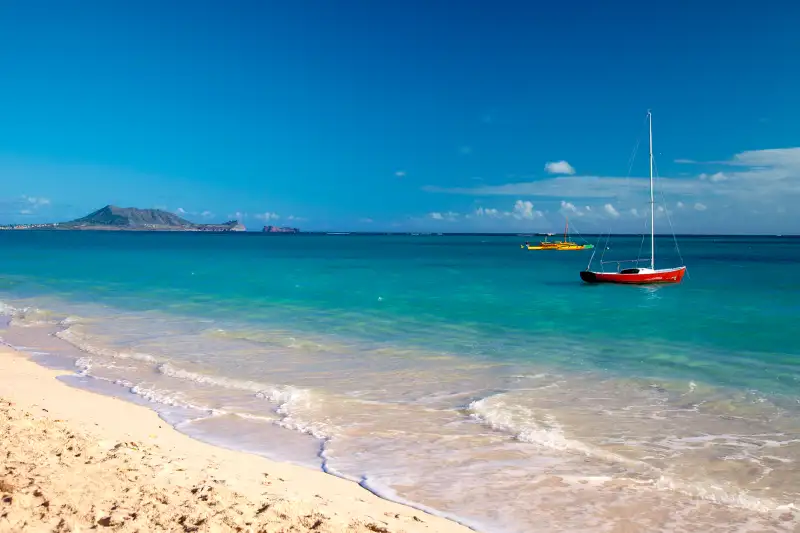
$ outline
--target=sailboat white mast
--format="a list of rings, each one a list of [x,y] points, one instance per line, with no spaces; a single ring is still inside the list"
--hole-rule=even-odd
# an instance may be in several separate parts
[[[650,177],[650,194],[651,216],[651,269],[655,269],[654,233],[654,214],[655,210],[654,203],[653,172],[653,150],[652,127],[652,114],[648,109],[649,127],[649,155]]]
[[[652,131],[652,114],[649,109],[647,113],[649,136],[650,201],[651,211],[650,224],[650,268],[637,268],[645,260],[641,256],[641,251],[635,260],[627,261],[604,261],[601,255],[601,271],[591,271],[591,258],[586,270],[579,273],[580,277],[584,282],[593,284],[599,283],[625,284],[634,285],[680,283],[686,272],[686,266],[655,270],[655,233],[654,229],[655,215],[654,170],[653,136]],[[607,272],[604,267],[605,263],[617,263],[617,272]],[[622,268],[622,263],[630,263],[635,263],[636,268]],[[603,253],[609,249],[607,238]],[[637,140],[636,149],[641,144]]]

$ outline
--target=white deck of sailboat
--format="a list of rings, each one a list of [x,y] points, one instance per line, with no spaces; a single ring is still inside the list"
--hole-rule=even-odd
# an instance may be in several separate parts
[[[682,266],[680,267],[669,268],[663,269],[655,269],[643,267],[640,267],[623,269],[615,273],[622,274],[652,274],[669,273],[686,268]]]

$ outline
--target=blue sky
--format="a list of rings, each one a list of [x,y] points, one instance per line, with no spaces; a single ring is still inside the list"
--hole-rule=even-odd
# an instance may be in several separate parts
[[[628,178],[630,152],[642,135],[646,110],[653,109],[657,165],[664,197],[657,223],[666,231],[667,212],[678,232],[800,232],[800,60],[800,4],[789,2],[673,2],[667,3],[566,1],[557,3],[448,1],[196,1],[190,2],[5,0],[0,11],[0,223],[69,220],[107,204],[166,208],[194,220],[220,221],[236,215],[253,230],[267,221],[310,229],[463,231],[560,230],[566,215],[580,231],[641,231],[645,225],[647,158],[643,143]]]

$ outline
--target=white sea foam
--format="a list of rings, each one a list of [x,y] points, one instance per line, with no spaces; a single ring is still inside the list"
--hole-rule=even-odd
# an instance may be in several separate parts
[[[225,414],[225,411],[220,410],[207,406],[201,405],[185,400],[181,394],[174,391],[153,388],[142,384],[131,386],[129,391],[148,400],[148,401],[173,407],[178,407],[207,412],[211,415]]]
[[[800,509],[794,502],[782,503],[769,498],[759,498],[741,490],[725,488],[719,484],[682,481],[668,476],[663,476],[654,482],[654,487],[661,490],[667,490],[679,493],[690,497],[723,505],[761,513],[769,513],[785,511],[796,511]]]
[[[0,315],[10,317],[9,325],[20,327],[29,327],[54,323],[51,313],[33,306],[19,307],[13,306],[4,302],[0,302]]]
[[[17,308],[2,301],[0,301],[0,315],[13,317],[15,312],[17,311]]]
[[[246,413],[235,412],[229,414],[247,420],[270,423],[276,422],[274,418]]]
[[[80,369],[78,373],[80,375],[87,375],[90,371],[92,367],[93,362],[91,357],[80,357],[75,362],[75,366]]]
[[[268,385],[265,385],[257,382],[228,378],[221,376],[212,376],[178,368],[168,363],[164,363],[157,366],[158,372],[166,376],[174,378],[203,384],[216,386],[228,389],[234,389],[258,393],[265,389],[272,388]]]
[[[502,393],[470,403],[468,410],[473,418],[487,424],[493,429],[509,433],[517,440],[555,451],[577,453],[602,460],[653,470],[651,466],[645,463],[624,457],[578,440],[566,437],[563,428],[553,416],[545,413],[534,413],[530,408],[505,402]]]
[[[537,374],[523,374],[509,376],[512,378],[515,379],[542,379],[549,376],[545,373],[539,373]]]
[[[168,363],[158,365],[158,371],[165,376],[188,381],[230,389],[253,392],[257,398],[264,399],[277,404],[279,409],[287,405],[310,401],[310,394],[308,390],[287,386],[279,386],[252,381],[235,379],[222,376],[213,376],[185,370],[176,367]]]
[[[80,323],[82,320],[82,318],[77,316],[71,315],[65,318],[58,323],[58,325],[63,326],[69,326],[71,325]]]
[[[102,357],[124,359],[129,359],[151,363],[156,363],[158,360],[150,354],[134,352],[125,352],[103,347],[99,347],[89,342],[84,334],[75,330],[75,326],[71,326],[56,333],[55,336],[71,344],[83,352]]]
[[[616,454],[566,436],[563,429],[551,415],[533,412],[530,408],[503,401],[503,393],[473,402],[469,407],[472,417],[488,425],[494,429],[508,433],[518,440],[550,450],[567,453],[576,453],[597,459],[632,467],[640,474],[645,474],[644,478],[636,477],[635,481],[641,485],[678,493],[694,498],[718,504],[763,513],[800,509],[792,502],[783,503],[772,499],[753,496],[746,491],[711,482],[687,481],[668,475],[650,464]],[[700,445],[722,441],[731,446],[735,445],[746,448],[758,448],[782,446],[786,443],[767,438],[751,443],[741,441],[746,436],[730,435],[705,435],[692,437],[664,439],[672,444],[671,448],[679,448],[682,441],[689,450],[691,444]],[[775,435],[762,435],[762,437],[774,437]]]
[[[217,387],[248,392],[253,392],[255,397],[269,402],[275,405],[274,411],[280,418],[271,422],[283,428],[311,435],[321,440],[330,437],[330,429],[325,423],[308,421],[298,417],[298,411],[310,409],[312,402],[311,394],[309,390],[288,386],[280,386],[219,376],[212,376],[177,368],[168,363],[158,365],[158,371],[163,375],[174,378]],[[231,413],[246,417],[240,413]]]

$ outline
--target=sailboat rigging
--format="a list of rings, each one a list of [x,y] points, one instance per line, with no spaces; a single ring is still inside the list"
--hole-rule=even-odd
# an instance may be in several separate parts
[[[650,179],[650,252],[650,268],[638,268],[639,260],[615,262],[619,264],[633,261],[637,265],[633,268],[618,268],[618,272],[592,271],[591,265],[594,254],[590,260],[586,270],[580,272],[580,276],[583,281],[589,283],[643,284],[672,283],[680,283],[686,271],[686,266],[663,269],[656,269],[655,262],[655,234],[654,230],[655,212],[653,166],[653,151],[652,114],[648,110],[649,130],[649,157]]]

